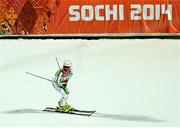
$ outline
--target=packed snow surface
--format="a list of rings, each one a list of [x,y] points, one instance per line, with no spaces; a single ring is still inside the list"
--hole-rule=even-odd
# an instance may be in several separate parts
[[[0,126],[23,126],[38,127],[42,126],[51,127],[55,126],[68,127],[95,127],[146,126],[180,126],[180,40],[162,40],[158,39],[136,40],[110,40],[102,39],[100,40],[0,40]],[[68,102],[76,108],[86,110],[98,110],[93,116],[89,117],[43,112],[44,107],[56,107],[59,100],[60,96],[52,86],[51,82],[34,77],[24,73],[29,72],[51,79],[58,68],[55,58],[56,56],[61,64],[66,58],[72,61],[74,74],[68,84],[70,94]]]

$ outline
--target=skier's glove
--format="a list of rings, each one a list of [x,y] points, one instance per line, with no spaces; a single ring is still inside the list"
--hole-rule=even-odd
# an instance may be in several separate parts
[[[68,80],[66,78],[62,78],[61,80],[60,78],[60,81],[63,85],[64,83],[67,84]]]
[[[67,85],[68,84],[61,84],[63,85],[59,87],[63,89],[67,86]]]

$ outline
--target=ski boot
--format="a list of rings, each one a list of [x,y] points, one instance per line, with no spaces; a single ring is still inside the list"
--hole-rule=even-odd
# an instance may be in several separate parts
[[[74,108],[69,105],[68,106],[68,102],[67,104],[66,102],[64,106],[61,106],[57,107],[58,111],[63,112],[69,112],[75,110]]]
[[[74,108],[67,103],[65,103],[65,104],[69,110],[73,111],[74,110],[76,109]]]

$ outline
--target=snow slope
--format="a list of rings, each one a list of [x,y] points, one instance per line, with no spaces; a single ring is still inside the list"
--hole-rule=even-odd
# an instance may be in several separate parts
[[[145,126],[180,126],[180,40],[163,40],[153,39],[151,40],[67,40],[0,40],[0,116],[0,126],[32,126],[46,126],[51,127],[55,126],[70,127],[80,126],[89,127],[95,127]],[[44,80],[25,74],[26,71],[51,79],[58,67],[55,60],[57,56],[61,64],[66,57],[72,61],[74,74],[68,85],[70,92],[69,103],[76,108],[90,110],[96,109],[98,111],[91,117],[86,117],[70,115],[41,112],[46,106],[56,106],[59,99],[59,95],[51,85],[49,81]]]

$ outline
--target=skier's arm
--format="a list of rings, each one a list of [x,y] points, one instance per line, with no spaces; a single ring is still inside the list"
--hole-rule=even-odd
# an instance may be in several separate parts
[[[60,77],[59,76],[62,71],[62,69],[59,69],[55,74],[56,77]]]
[[[55,83],[59,85],[59,78],[60,74],[62,71],[62,69],[59,69],[55,74],[55,78],[54,79]]]

